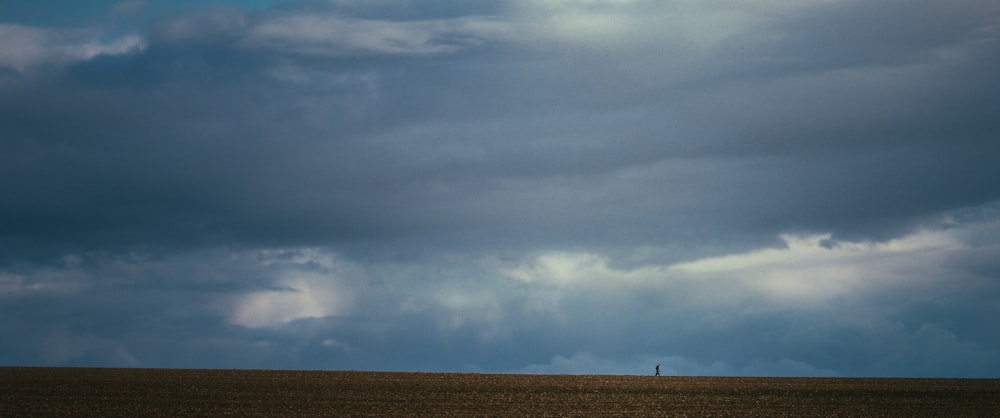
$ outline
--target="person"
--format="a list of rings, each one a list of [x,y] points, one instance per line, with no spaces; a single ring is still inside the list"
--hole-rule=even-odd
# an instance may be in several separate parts
[[[660,376],[660,364],[658,363],[655,368],[655,376]]]

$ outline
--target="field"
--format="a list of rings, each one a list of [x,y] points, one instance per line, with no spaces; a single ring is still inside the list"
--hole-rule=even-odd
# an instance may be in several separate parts
[[[946,379],[765,378],[577,375],[545,375],[233,370],[44,368],[6,368],[0,368],[0,416],[293,416],[651,416],[997,416],[1000,412],[1000,380]]]

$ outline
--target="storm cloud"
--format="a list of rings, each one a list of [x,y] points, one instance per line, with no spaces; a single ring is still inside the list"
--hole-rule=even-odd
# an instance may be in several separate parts
[[[822,2],[514,1],[329,1],[180,3],[110,2],[51,15],[18,3],[0,6],[0,268],[0,364],[21,365],[366,369],[643,374],[661,362],[669,374],[780,375],[996,376],[1000,370],[1000,336],[991,324],[1000,294],[1000,165],[1000,83],[1000,10],[990,1],[828,1]]]

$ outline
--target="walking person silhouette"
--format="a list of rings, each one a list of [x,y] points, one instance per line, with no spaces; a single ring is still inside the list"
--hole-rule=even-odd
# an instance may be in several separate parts
[[[658,363],[655,368],[655,376],[660,376],[660,364]]]

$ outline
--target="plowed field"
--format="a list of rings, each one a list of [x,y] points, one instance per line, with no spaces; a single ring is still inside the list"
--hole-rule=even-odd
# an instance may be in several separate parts
[[[843,378],[770,378],[572,375],[463,374],[313,371],[41,368],[0,368],[0,417],[65,416],[343,416],[819,416],[1000,416],[1000,379],[865,379]]]

